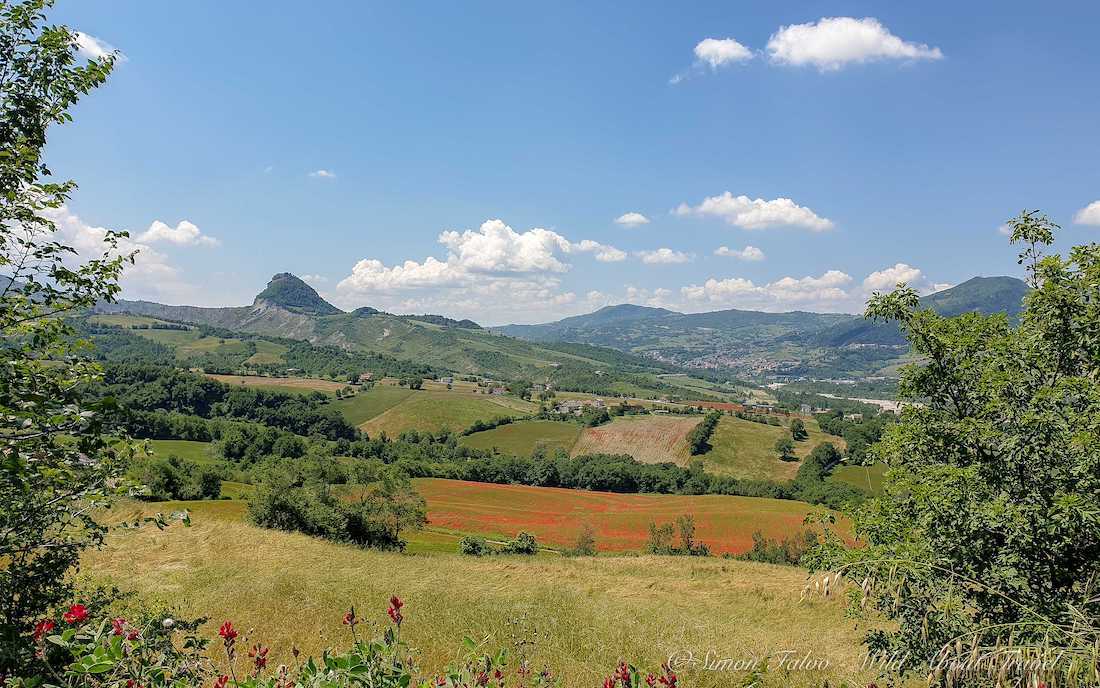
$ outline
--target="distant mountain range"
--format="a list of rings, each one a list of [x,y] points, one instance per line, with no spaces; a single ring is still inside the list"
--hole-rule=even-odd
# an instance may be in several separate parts
[[[625,304],[605,307],[593,313],[536,325],[508,325],[494,329],[504,334],[537,342],[576,342],[610,347],[689,367],[728,368],[758,373],[813,374],[871,374],[905,353],[906,341],[895,324],[873,322],[859,316],[798,311],[774,313],[733,309],[705,313],[685,314],[661,308]],[[1027,285],[1014,277],[977,277],[956,286],[921,298],[921,306],[948,316],[966,312],[1005,313],[1014,319],[1020,312]]]
[[[324,300],[312,287],[290,273],[278,273],[248,306],[216,308],[165,305],[144,301],[125,301],[97,306],[100,313],[130,313],[274,337],[297,339],[354,350],[384,353],[457,371],[509,377],[541,377],[551,368],[580,367],[595,375],[598,368],[614,365],[620,370],[658,372],[667,366],[729,370],[748,375],[868,376],[889,367],[908,351],[896,325],[872,323],[859,316],[798,311],[775,313],[733,309],[693,314],[630,304],[610,306],[588,314],[539,325],[510,325],[487,330],[470,320],[457,320],[437,315],[395,315],[366,306],[347,313]],[[1013,277],[979,277],[921,299],[921,305],[950,316],[969,311],[1018,315],[1027,286]]]

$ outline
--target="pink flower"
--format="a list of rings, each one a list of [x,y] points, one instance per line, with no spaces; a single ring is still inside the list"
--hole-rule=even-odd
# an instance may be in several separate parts
[[[119,617],[112,620],[113,634],[117,636],[118,635],[123,635],[125,631],[126,623],[124,618]]]
[[[229,680],[229,675],[222,675],[214,681],[214,688],[225,688]]]
[[[269,648],[256,644],[249,652],[249,657],[252,658],[257,672],[266,667]]]
[[[86,607],[81,604],[72,604],[69,611],[63,614],[63,619],[71,625],[81,623],[88,618],[88,613]]]

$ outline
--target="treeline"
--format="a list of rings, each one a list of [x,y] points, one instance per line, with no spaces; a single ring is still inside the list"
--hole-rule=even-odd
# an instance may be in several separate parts
[[[251,421],[299,435],[321,437],[331,440],[357,438],[359,433],[337,410],[327,407],[327,397],[320,393],[305,395],[230,386],[202,375],[164,367],[138,364],[106,365],[102,387],[104,395],[113,397],[125,408],[132,410],[175,412],[207,418],[220,417]]]
[[[709,441],[721,418],[722,414],[718,411],[711,411],[706,414],[701,422],[694,427],[687,437],[691,455],[697,455],[702,454],[711,449]]]

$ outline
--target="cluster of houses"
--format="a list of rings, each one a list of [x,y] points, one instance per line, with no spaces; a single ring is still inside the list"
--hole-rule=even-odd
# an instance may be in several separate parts
[[[571,399],[562,401],[555,405],[554,410],[555,413],[564,414],[581,415],[585,407],[602,408],[606,406],[602,399],[597,398],[595,399]]]

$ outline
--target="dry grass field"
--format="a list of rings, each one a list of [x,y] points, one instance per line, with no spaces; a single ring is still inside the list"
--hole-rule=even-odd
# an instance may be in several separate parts
[[[764,479],[782,481],[793,479],[804,457],[809,455],[813,448],[822,442],[831,442],[843,452],[847,447],[842,438],[821,432],[816,422],[812,418],[804,421],[809,438],[795,443],[795,454],[799,461],[781,461],[775,450],[775,443],[781,436],[789,436],[788,426],[771,426],[725,415],[721,419],[710,440],[711,450],[699,456],[703,461],[707,472],[745,479]]]
[[[805,687],[836,684],[848,677],[867,683],[871,676],[852,673],[859,662],[859,633],[853,621],[844,618],[841,599],[799,598],[807,575],[800,569],[716,559],[646,556],[581,558],[464,557],[452,554],[406,555],[368,551],[299,535],[256,528],[239,520],[239,502],[192,502],[194,526],[115,531],[102,549],[84,555],[82,573],[175,605],[186,615],[211,617],[204,631],[213,636],[219,623],[229,619],[246,632],[238,644],[246,647],[259,640],[271,645],[271,664],[290,662],[292,646],[315,656],[328,646],[346,646],[349,636],[339,617],[351,604],[375,631],[385,622],[385,600],[395,592],[406,600],[404,638],[417,650],[422,667],[436,668],[462,655],[461,637],[487,638],[490,646],[510,646],[513,635],[535,642],[529,654],[536,667],[551,666],[567,687],[599,685],[621,657],[653,669],[674,653],[714,654],[718,657],[771,659],[771,668],[755,686]],[[687,667],[681,669],[682,685],[703,688],[740,685],[746,674]],[[811,656],[828,667],[789,671],[775,667],[784,650]],[[160,504],[119,508],[118,518],[182,505]]]
[[[326,393],[333,393],[348,386],[347,383],[311,378],[274,377],[243,375],[229,375],[211,374],[207,376],[232,386],[244,386],[276,391],[299,392],[319,391]]]
[[[584,429],[571,454],[578,455],[599,453],[616,454],[628,454],[640,462],[651,463],[670,462],[685,465],[690,455],[686,438],[693,427],[701,421],[702,416],[647,415],[634,417],[619,417],[604,425]]]

